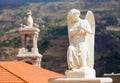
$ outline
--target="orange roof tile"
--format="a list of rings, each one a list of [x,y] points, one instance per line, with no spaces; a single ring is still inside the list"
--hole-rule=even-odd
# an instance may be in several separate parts
[[[20,78],[12,73],[8,71],[2,67],[0,65],[0,83],[25,83],[25,81]]]
[[[24,82],[31,83],[48,83],[48,79],[51,78],[65,77],[63,76],[65,75],[59,74],[58,73],[48,70],[47,70],[43,68],[39,68],[29,64],[22,62],[15,61],[11,62],[0,62],[0,69],[1,67],[0,72],[0,77],[2,76],[1,72],[2,70],[2,72],[5,76],[9,76],[9,78],[14,78],[11,76],[16,76],[15,80],[20,81],[19,83],[26,83]],[[7,72],[13,75],[9,75],[5,74],[4,73],[8,73]],[[6,72],[3,73],[3,70],[4,72],[6,69]],[[3,78],[0,78],[0,82],[2,79]],[[8,82],[3,82],[6,83],[10,83]],[[15,81],[14,83],[16,83]]]
[[[0,66],[0,83],[26,83],[24,81],[15,75],[5,69]]]

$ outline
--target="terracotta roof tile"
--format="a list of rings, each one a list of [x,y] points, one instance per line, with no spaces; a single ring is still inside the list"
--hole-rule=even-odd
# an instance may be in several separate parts
[[[51,78],[64,77],[64,75],[60,74],[57,73],[49,70],[47,70],[43,68],[39,68],[29,64],[22,62],[15,61],[11,62],[0,62],[0,66],[6,69],[7,71],[11,72],[18,77],[23,80],[29,83],[48,83],[48,79]],[[1,72],[0,73],[0,75],[2,75]],[[2,71],[4,70],[0,70],[1,71]]]
[[[24,81],[15,75],[5,69],[0,66],[0,83],[25,83],[25,81]]]

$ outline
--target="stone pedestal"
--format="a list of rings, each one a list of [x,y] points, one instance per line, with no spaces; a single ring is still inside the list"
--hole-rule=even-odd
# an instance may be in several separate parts
[[[65,77],[70,78],[95,78],[96,74],[94,69],[89,67],[82,67],[79,69],[67,70],[65,73]]]
[[[52,78],[48,80],[48,83],[112,83],[112,79],[110,78]]]
[[[39,54],[36,54],[32,52],[24,52],[26,53],[21,54],[23,53],[19,53],[17,56],[17,60],[20,61],[22,61],[33,65],[39,67],[41,67],[41,63],[42,55],[38,53]]]
[[[17,58],[18,61],[22,61],[36,66],[39,67],[41,67],[41,61],[42,55],[39,53],[37,45],[37,41],[39,34],[40,30],[38,28],[34,27],[30,28],[32,27],[26,26],[25,27],[21,27],[19,30],[21,36],[22,44],[22,48],[20,48],[18,53]],[[31,51],[28,51],[28,49],[26,47],[27,36],[28,37],[31,36],[32,38],[32,46]]]

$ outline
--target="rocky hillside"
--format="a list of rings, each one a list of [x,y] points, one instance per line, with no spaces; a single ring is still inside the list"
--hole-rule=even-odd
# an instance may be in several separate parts
[[[67,68],[66,54],[68,45],[69,45],[67,34],[67,30],[66,21],[67,12],[72,8],[76,8],[80,10],[82,14],[81,18],[84,18],[85,15],[88,10],[92,10],[94,12],[96,20],[96,26],[95,47],[95,68],[97,72],[97,75],[101,75],[104,73],[119,72],[120,68],[120,56],[119,58],[120,52],[120,43],[119,45],[120,39],[120,32],[111,31],[107,31],[106,28],[110,26],[114,28],[120,28],[120,4],[119,6],[120,2],[119,0],[78,0],[71,2],[74,0],[64,0],[65,2],[62,0],[58,2],[53,0],[48,2],[45,0],[46,2],[41,1],[37,2],[39,0],[21,0],[18,4],[16,1],[18,0],[11,0],[11,3],[6,0],[2,0],[3,2],[6,1],[6,3],[0,3],[0,9],[1,7],[0,16],[0,60],[15,60],[15,58],[19,48],[21,47],[20,35],[18,31],[19,28],[21,23],[25,23],[26,16],[26,12],[28,9],[32,9],[34,21],[40,25],[41,32],[38,41],[39,52],[43,54],[43,57],[42,66],[48,69],[53,70],[57,72],[64,73],[64,72]],[[8,4],[12,4],[9,7]]]

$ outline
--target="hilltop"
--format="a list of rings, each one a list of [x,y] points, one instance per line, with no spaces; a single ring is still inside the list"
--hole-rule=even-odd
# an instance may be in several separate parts
[[[0,12],[0,60],[15,60],[18,50],[21,46],[20,35],[18,31],[19,28],[21,23],[25,23],[26,16],[26,12],[28,9],[32,9],[34,21],[40,25],[40,29],[41,31],[39,36],[38,43],[39,50],[44,56],[43,55],[42,67],[44,67],[48,69],[53,70],[57,72],[64,73],[64,72],[67,68],[66,54],[68,45],[69,45],[67,34],[67,29],[66,20],[67,12],[72,8],[76,8],[80,10],[82,14],[81,18],[84,18],[85,15],[88,10],[92,10],[94,12],[96,20],[96,26],[95,47],[95,68],[98,74],[108,73],[115,72],[119,72],[120,66],[119,67],[120,60],[119,62],[120,56],[119,58],[120,53],[119,48],[120,50],[120,43],[119,45],[120,39],[120,32],[108,31],[105,28],[109,26],[116,27],[120,28],[120,13],[119,15],[120,9],[120,1],[118,0],[78,0],[73,2],[73,0],[65,0],[65,2],[62,0],[58,2],[59,1],[52,0],[52,2],[49,2],[46,0],[46,2],[35,0],[30,0],[31,2],[27,0],[22,0],[18,3],[19,5],[15,4],[17,3],[16,1],[18,0],[12,0],[9,3],[3,3],[6,4],[7,5],[1,5],[2,3],[0,3],[0,5],[2,8]],[[8,4],[9,4],[11,3],[11,7],[7,7]],[[6,1],[8,0],[4,0],[2,1]]]
[[[115,1],[119,2],[119,0],[1,0],[0,3],[0,9],[8,8],[12,8],[25,5],[31,3],[46,2],[44,3],[55,2],[77,2],[75,1],[80,2],[91,2],[89,3],[94,2],[96,2],[94,3],[99,2],[106,2],[104,3],[108,2],[112,2],[110,1],[115,2],[113,1],[117,2]]]

